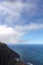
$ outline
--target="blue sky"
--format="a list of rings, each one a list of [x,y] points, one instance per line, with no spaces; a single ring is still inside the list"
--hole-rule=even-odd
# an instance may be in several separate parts
[[[15,44],[19,44],[17,43],[22,44],[32,44],[30,43],[34,44],[32,43],[37,44],[43,44],[43,0],[0,0],[0,42],[10,43]]]

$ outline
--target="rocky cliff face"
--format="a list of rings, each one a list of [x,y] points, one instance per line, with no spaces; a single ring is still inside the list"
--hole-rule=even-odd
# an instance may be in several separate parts
[[[14,64],[16,65],[27,65],[21,61],[19,61]]]
[[[18,60],[17,62],[17,59],[21,59],[20,58],[19,54],[15,52],[6,45],[7,44],[0,43],[0,65],[25,65],[22,61]]]

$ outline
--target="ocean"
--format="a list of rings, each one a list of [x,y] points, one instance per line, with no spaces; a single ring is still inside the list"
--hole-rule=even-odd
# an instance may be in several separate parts
[[[25,45],[27,44],[23,45],[18,45],[20,44],[16,45],[8,45],[8,46],[19,54],[21,58],[20,59],[28,65],[30,64],[31,65],[43,65],[43,44],[29,44]]]

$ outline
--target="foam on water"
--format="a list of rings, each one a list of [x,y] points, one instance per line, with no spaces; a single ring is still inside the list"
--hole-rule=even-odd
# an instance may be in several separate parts
[[[31,63],[27,63],[27,65],[34,65]]]

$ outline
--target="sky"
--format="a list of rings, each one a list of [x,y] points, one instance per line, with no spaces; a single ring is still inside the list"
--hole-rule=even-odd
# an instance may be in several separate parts
[[[0,0],[0,42],[2,42],[10,44],[43,44],[43,0]]]

